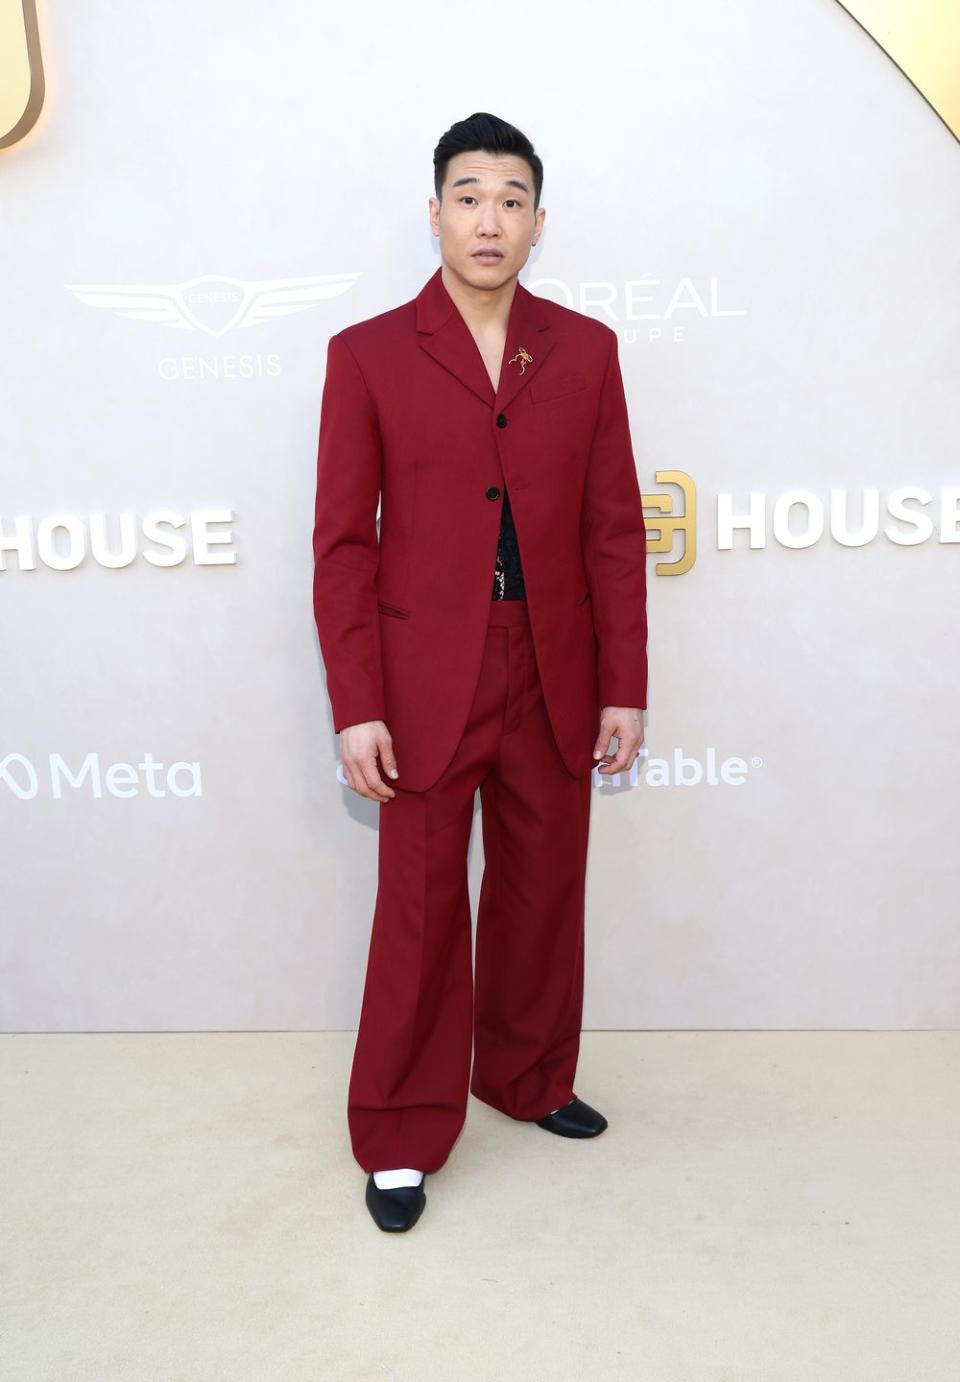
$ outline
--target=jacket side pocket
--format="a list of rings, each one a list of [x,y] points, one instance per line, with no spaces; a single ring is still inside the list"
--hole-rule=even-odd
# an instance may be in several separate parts
[[[378,600],[378,608],[381,613],[394,617],[405,618],[409,617],[410,611],[397,605]]]

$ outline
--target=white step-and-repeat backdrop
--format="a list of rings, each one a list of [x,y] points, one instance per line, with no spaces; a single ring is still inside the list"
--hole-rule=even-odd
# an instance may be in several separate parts
[[[960,1025],[957,678],[958,674],[960,151],[955,137],[886,53],[834,0],[650,5],[511,7],[488,22],[467,6],[360,3],[344,8],[171,3],[150,7],[91,1],[40,10],[45,99],[32,128],[0,150],[3,310],[0,436],[0,792],[2,1023],[4,1030],[348,1029],[356,1026],[375,894],[378,808],[342,783],[311,606],[311,539],[319,410],[328,335],[413,297],[439,263],[427,213],[434,143],[451,123],[481,108],[520,125],[545,161],[546,229],[521,279],[530,290],[599,317],[617,330],[650,535],[650,688],[646,759],[619,783],[595,777],[588,882],[585,1028],[904,1028]],[[483,864],[478,814],[469,859],[474,901]]]

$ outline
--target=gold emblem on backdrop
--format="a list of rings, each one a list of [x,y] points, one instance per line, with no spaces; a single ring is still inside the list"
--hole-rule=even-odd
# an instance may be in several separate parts
[[[655,477],[656,483],[674,485],[679,492],[678,497],[668,491],[642,495],[647,553],[671,553],[671,561],[656,562],[655,575],[680,575],[691,569],[696,559],[697,537],[697,500],[695,483],[688,473],[677,470],[656,470]],[[678,498],[682,505],[679,512],[676,507]]]
[[[893,61],[956,138],[960,140],[960,7],[940,0],[837,0],[840,5]]]
[[[45,87],[35,0],[0,0],[0,149],[19,143],[35,125],[43,104]]]
[[[838,5],[877,43],[927,102],[957,139],[960,135],[960,6],[936,0],[838,0]],[[37,122],[44,100],[44,75],[35,0],[0,0],[0,149],[19,143]]]

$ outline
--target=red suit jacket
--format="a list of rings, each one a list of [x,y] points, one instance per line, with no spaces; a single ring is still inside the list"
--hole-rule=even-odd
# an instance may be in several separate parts
[[[557,747],[571,775],[590,773],[602,705],[647,706],[646,533],[614,330],[594,319],[532,294],[517,281],[496,394],[478,348],[437,269],[413,301],[343,329],[329,340],[319,435],[314,554],[314,609],[336,732],[351,724],[382,718],[391,734],[402,788],[421,791],[433,785],[453,756],[472,703],[485,642],[505,484],[509,491],[541,684]]]

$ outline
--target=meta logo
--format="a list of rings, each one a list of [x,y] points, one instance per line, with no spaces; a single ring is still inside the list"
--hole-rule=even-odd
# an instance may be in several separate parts
[[[43,793],[55,800],[63,799],[65,791],[75,795],[82,794],[95,799],[106,797],[126,799],[143,795],[158,798],[170,796],[182,798],[202,796],[202,780],[199,762],[178,761],[167,767],[148,752],[143,755],[143,761],[135,765],[125,762],[102,764],[98,754],[90,752],[74,767],[61,755],[52,752],[40,768],[23,754],[12,752],[0,759],[0,790],[19,800],[33,800]]]
[[[121,570],[139,559],[155,567],[174,567],[190,561],[197,566],[236,564],[232,530],[218,527],[234,520],[232,509],[195,510],[185,515],[174,509],[156,509],[140,517],[132,511],[110,516],[100,511],[83,517],[72,514],[53,514],[36,521],[30,516],[19,516],[9,520],[0,515],[0,573],[7,570],[7,553],[14,553],[14,565],[21,570],[34,570],[39,563],[54,570],[65,571],[79,567],[88,557],[102,567]]]

